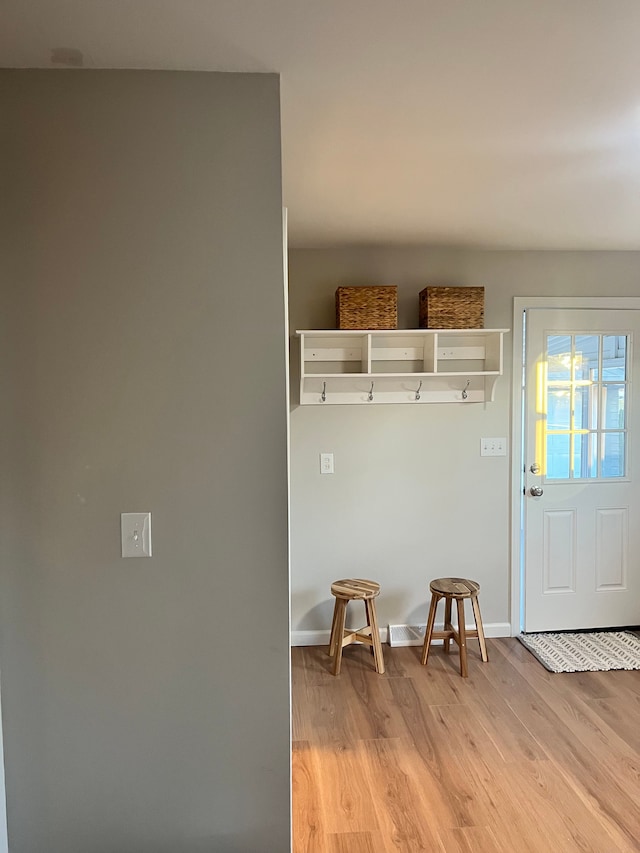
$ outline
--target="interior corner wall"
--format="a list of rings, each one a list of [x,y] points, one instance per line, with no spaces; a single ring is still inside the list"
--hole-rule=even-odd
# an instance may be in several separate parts
[[[285,318],[283,278],[279,84],[277,75],[99,71],[4,71],[0,73],[1,133],[2,436],[0,627],[3,725],[11,853],[280,853],[289,849],[289,706]],[[131,560],[120,557],[120,512],[152,512],[153,558]]]
[[[485,286],[485,327],[512,328],[514,296],[637,296],[640,291],[640,252],[563,252],[489,251],[426,247],[358,247],[338,249],[291,249],[289,260],[289,301],[292,354],[291,471],[291,582],[293,643],[327,638],[332,613],[331,582],[340,577],[367,577],[382,583],[377,607],[380,624],[426,624],[429,580],[441,576],[468,576],[480,582],[483,620],[491,636],[510,633],[510,458],[480,457],[480,437],[507,437],[510,444],[512,335],[505,337],[505,374],[497,382],[495,403],[480,404],[298,406],[299,359],[295,329],[335,328],[334,292],[338,285],[398,284],[400,328],[418,328],[418,293],[427,285]],[[334,452],[335,474],[320,475],[319,453]]]

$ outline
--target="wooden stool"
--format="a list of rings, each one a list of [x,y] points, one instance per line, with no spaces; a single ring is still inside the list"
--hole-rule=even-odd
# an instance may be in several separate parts
[[[462,677],[468,677],[466,638],[471,637],[478,638],[483,662],[487,662],[488,658],[478,599],[479,584],[471,580],[459,578],[441,578],[431,581],[430,588],[432,595],[421,660],[422,664],[426,666],[432,639],[444,639],[444,652],[449,654],[449,645],[451,638],[458,644],[460,655],[460,669]],[[464,599],[471,599],[476,629],[467,631],[465,627]],[[434,631],[437,604],[441,598],[445,599],[444,631]],[[458,630],[454,629],[451,623],[452,602],[455,598],[457,604]]]
[[[380,587],[378,583],[369,580],[357,579],[344,579],[332,583],[331,592],[336,598],[328,654],[334,658],[333,674],[337,676],[340,672],[343,647],[356,642],[362,642],[371,646],[373,652],[376,671],[381,674],[385,671],[375,606],[375,598],[379,595]],[[345,630],[346,611],[348,602],[353,600],[363,600],[365,607],[367,626],[354,631]]]

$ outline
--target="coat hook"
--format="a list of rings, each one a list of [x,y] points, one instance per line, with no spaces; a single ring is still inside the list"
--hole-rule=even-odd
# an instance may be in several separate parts
[[[420,380],[419,386],[415,394],[415,400],[418,401],[421,399],[420,391],[422,386],[422,380]]]
[[[467,389],[468,389],[470,384],[470,380],[467,380],[466,386],[465,387],[462,392],[462,399],[466,400],[468,398],[468,394]]]
[[[327,381],[323,382],[323,387],[321,397],[322,402],[325,402],[326,400],[326,382]]]
[[[374,397],[373,398],[374,381],[373,383],[372,381],[371,386],[368,396],[368,399],[370,402],[373,401]]]

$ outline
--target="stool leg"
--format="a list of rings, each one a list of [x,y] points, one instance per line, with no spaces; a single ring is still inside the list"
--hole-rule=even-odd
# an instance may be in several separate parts
[[[383,655],[376,612],[375,599],[365,600],[365,608],[367,615],[367,623],[371,628],[372,649],[373,649],[376,671],[380,674],[384,674],[385,670]]]
[[[452,597],[446,597],[445,601],[445,605],[444,628],[445,632],[452,629],[451,621],[452,615]],[[449,654],[450,646],[451,635],[445,636],[443,643],[445,654]]]
[[[458,627],[461,677],[468,677],[467,657],[466,636],[464,609],[464,599],[457,599]]]
[[[345,623],[346,619],[347,600],[343,599],[337,599],[337,603],[339,603],[339,607],[336,620],[334,643],[335,649],[333,674],[336,676],[340,674],[342,655]]]
[[[336,624],[337,624],[337,618],[339,607],[339,600],[336,596],[333,612],[332,624],[331,629],[330,640],[328,650],[328,654],[331,658],[335,652]]]
[[[363,602],[365,608],[366,620],[366,626],[370,628],[372,627],[370,607],[369,606],[370,601],[368,599],[364,599]],[[373,643],[373,631],[371,630],[370,634],[372,641],[369,647],[370,653],[374,659],[374,665],[375,663],[375,649]]]
[[[432,594],[424,641],[421,659],[421,664],[426,665],[427,663],[434,626],[437,606],[439,600],[439,596],[433,592]]]
[[[479,604],[476,596],[472,596],[472,604],[477,631],[482,660],[484,662],[488,662],[488,656],[485,638]]]

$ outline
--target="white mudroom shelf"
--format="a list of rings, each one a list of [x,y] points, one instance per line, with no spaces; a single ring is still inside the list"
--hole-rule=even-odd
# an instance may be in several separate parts
[[[484,329],[360,331],[344,330],[302,330],[296,332],[300,340],[301,365],[300,404],[305,405],[400,403],[415,404],[441,402],[471,403],[493,401],[496,380],[503,374],[503,338],[508,329]]]

